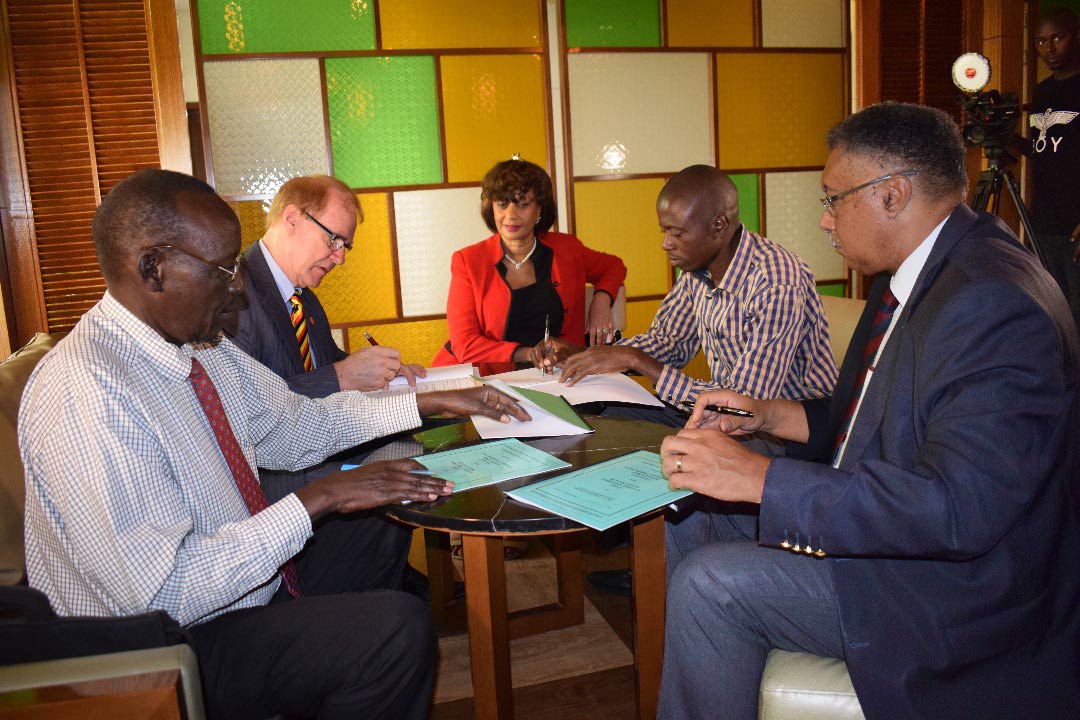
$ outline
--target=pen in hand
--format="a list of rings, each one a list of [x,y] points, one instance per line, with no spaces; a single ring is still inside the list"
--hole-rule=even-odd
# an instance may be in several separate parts
[[[544,357],[547,356],[548,345],[550,337],[549,315],[545,315],[545,328],[543,340],[544,348]],[[545,364],[541,369],[542,376],[549,373],[548,367]],[[553,369],[551,371],[553,374]]]
[[[753,418],[754,414],[749,411],[737,408],[712,404],[707,404],[705,409],[722,414],[730,415],[747,418]],[[680,404],[686,407],[693,408],[694,402],[687,400],[682,400]]]
[[[379,343],[375,340],[371,334],[365,330],[361,332],[372,347],[378,347]]]

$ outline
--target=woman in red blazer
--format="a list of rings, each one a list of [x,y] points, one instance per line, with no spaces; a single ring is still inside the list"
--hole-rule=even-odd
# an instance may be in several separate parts
[[[494,236],[453,253],[447,311],[450,338],[432,361],[435,366],[467,362],[540,362],[545,331],[578,346],[585,344],[587,334],[594,345],[606,341],[613,330],[611,305],[627,273],[619,257],[589,249],[577,237],[549,230],[557,218],[550,177],[538,165],[516,158],[496,164],[486,175],[482,183],[481,214]],[[594,285],[594,296],[586,318],[585,283]]]

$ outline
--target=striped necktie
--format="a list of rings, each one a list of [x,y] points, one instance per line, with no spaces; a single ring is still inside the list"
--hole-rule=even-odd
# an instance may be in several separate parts
[[[192,358],[192,368],[189,376],[189,380],[214,433],[220,449],[229,467],[236,485],[250,514],[254,515],[268,507],[268,501],[232,430],[218,393],[210,378],[198,359]],[[279,568],[286,589],[293,598],[301,597],[294,562],[290,558]]]
[[[876,313],[869,337],[863,350],[860,371],[853,388],[853,392],[845,412],[844,418],[834,446],[833,465],[837,466],[843,448],[848,437],[869,371],[873,366],[882,343],[891,323],[894,313],[900,303],[887,284],[883,289],[881,303]]]
[[[301,289],[297,288],[294,293],[289,299],[291,306],[291,319],[303,364],[305,372],[311,371],[314,367],[307,330],[307,323],[300,297]]]

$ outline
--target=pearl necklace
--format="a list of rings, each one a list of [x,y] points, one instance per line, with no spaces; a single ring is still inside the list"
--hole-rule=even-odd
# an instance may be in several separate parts
[[[512,265],[516,271],[520,271],[525,262],[527,262],[535,251],[537,246],[537,241],[535,236],[534,236],[532,248],[526,256],[520,261],[516,261],[508,255],[510,254],[504,252],[504,259],[508,261]]]

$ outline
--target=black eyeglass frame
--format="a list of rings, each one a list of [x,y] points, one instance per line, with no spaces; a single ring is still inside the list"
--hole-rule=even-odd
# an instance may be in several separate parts
[[[861,190],[888,180],[894,177],[901,176],[906,176],[910,177],[918,174],[918,169],[911,169],[907,170],[894,172],[871,180],[841,192],[831,195],[826,195],[820,199],[823,208],[831,214],[835,214],[835,206],[837,202]]]
[[[335,252],[343,248],[347,251],[351,250],[353,246],[353,240],[331,230],[314,217],[308,211],[302,210],[303,214],[325,232],[329,237],[327,244],[328,248]]]
[[[234,265],[231,269],[227,268],[178,246],[167,244],[163,244],[144,248],[144,250],[157,249],[170,249],[181,253],[219,270],[228,275],[229,281],[234,280],[242,264],[243,259],[243,255],[238,255],[235,259]]]

